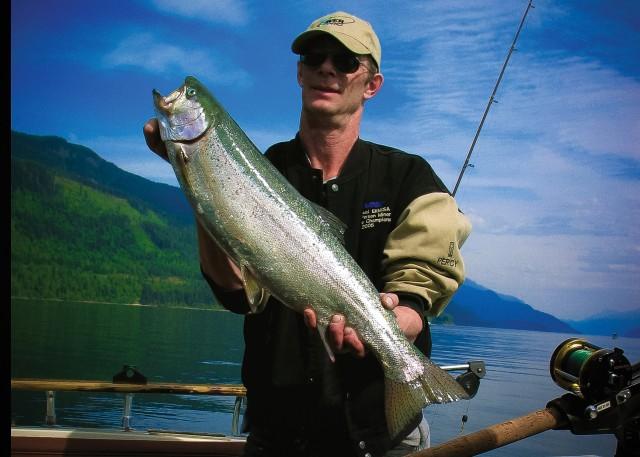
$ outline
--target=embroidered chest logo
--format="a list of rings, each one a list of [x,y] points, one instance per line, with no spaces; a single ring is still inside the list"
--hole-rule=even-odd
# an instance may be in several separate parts
[[[374,228],[378,224],[391,222],[391,208],[387,206],[381,201],[372,201],[364,203],[361,219],[361,230]]]

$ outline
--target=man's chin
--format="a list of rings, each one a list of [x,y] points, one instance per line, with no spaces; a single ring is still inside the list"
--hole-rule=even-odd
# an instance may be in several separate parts
[[[335,104],[323,100],[321,101],[317,100],[312,102],[305,104],[305,110],[310,113],[322,115],[328,115],[335,114],[337,111]]]

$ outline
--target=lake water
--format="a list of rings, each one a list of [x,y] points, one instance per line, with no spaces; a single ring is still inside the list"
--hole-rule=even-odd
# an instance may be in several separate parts
[[[124,364],[134,365],[152,382],[163,382],[199,384],[239,383],[242,354],[242,317],[219,311],[104,304],[11,300],[11,377],[17,378],[81,379],[110,381]],[[440,325],[432,327],[434,347],[433,360],[440,365],[458,364],[473,360],[484,360],[487,370],[477,395],[472,400],[443,405],[432,405],[425,409],[435,444],[544,408],[547,402],[566,393],[551,381],[548,366],[552,352],[563,340],[580,335]],[[136,429],[165,429],[185,431],[230,433],[234,398],[186,395],[138,394],[134,396],[131,425]],[[541,434],[484,454],[488,456],[568,456],[587,455],[612,456],[615,451],[615,438],[610,435],[575,436],[569,431],[548,431]],[[56,397],[57,425],[63,426],[120,428],[124,394],[68,392],[57,392]],[[11,421],[17,425],[44,425],[45,393],[17,391],[11,393]],[[640,359],[640,339],[588,336],[587,341],[604,348],[620,347],[633,364]],[[463,429],[461,419],[464,414],[469,417]]]

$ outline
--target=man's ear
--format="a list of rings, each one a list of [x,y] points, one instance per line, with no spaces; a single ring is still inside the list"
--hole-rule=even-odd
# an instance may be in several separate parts
[[[374,97],[380,89],[382,87],[384,79],[382,73],[376,73],[366,85],[365,90],[363,97],[366,101],[367,100]]]

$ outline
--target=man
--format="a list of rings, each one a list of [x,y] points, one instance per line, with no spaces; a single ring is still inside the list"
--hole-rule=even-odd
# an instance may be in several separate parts
[[[429,357],[432,341],[424,314],[439,315],[465,277],[459,249],[470,232],[470,225],[438,177],[421,157],[359,139],[359,131],[365,102],[375,96],[382,86],[380,43],[370,24],[348,13],[338,12],[319,18],[294,40],[291,51],[300,55],[297,76],[303,98],[299,132],[293,140],[270,147],[265,154],[302,195],[328,209],[346,223],[345,246],[380,291],[382,304],[393,311],[404,334]],[[332,317],[327,336],[337,354],[335,363],[330,361],[317,332],[315,313],[309,308],[301,316],[272,298],[262,313],[250,314],[237,267],[224,255],[203,228],[198,225],[201,270],[219,301],[232,312],[247,314],[244,325],[245,347],[241,378],[247,389],[245,428],[249,433],[245,452],[246,456],[401,456],[428,444],[428,427],[421,416],[416,417],[408,434],[392,441],[388,435],[384,410],[384,384],[381,367],[374,356],[369,354],[357,334],[339,314]],[[158,135],[157,122],[153,119],[144,126],[144,135],[150,148],[166,159],[166,153]]]

